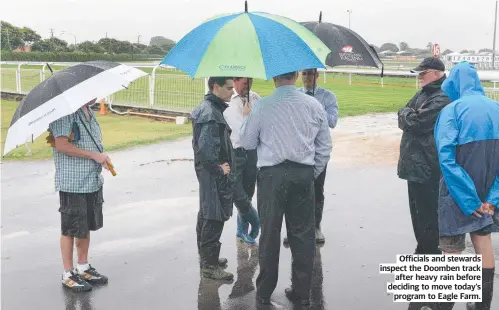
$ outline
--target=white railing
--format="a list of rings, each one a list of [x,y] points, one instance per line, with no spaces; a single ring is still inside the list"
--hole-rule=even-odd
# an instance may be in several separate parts
[[[190,112],[200,102],[207,91],[207,79],[193,79],[171,67],[164,67],[157,65],[156,64],[126,64],[134,67],[146,69],[150,74],[137,80],[131,84],[128,90],[119,92],[108,98],[111,104],[135,107],[144,107],[181,112]],[[389,85],[419,88],[417,76],[407,71],[387,70],[383,72],[386,79],[380,77],[381,70],[374,69],[346,68],[334,68],[334,69],[321,70],[323,84],[337,79],[343,83],[350,85],[359,83],[383,86]],[[0,64],[13,66],[1,69],[1,91],[8,92],[26,94],[47,77],[47,64],[42,62],[0,62]],[[489,71],[487,72],[479,72],[481,79],[493,82],[493,87],[487,89],[487,93],[499,100],[499,89],[496,90],[496,82],[499,82],[499,71]],[[71,66],[78,63],[48,63],[53,67],[60,67]],[[406,79],[396,80],[397,77]],[[390,83],[387,79],[392,79]],[[398,84],[402,81],[402,85]]]

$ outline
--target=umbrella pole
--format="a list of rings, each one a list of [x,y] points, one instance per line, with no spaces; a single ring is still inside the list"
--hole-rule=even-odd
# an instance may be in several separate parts
[[[94,143],[95,147],[96,146],[100,153],[103,153],[103,149],[99,146],[90,132],[84,122],[81,118],[80,114],[78,114],[78,117],[83,125],[87,133],[91,138]],[[106,165],[109,170],[113,176],[116,176],[116,173],[114,169],[114,166],[108,162],[106,162]]]
[[[384,64],[382,63],[381,78],[381,84],[383,88],[384,86]]]
[[[247,103],[249,106],[250,102],[250,92],[251,86],[249,82],[249,78],[247,78],[248,86],[248,101]]]
[[[318,73],[317,69],[314,70],[313,85],[312,96],[315,97],[316,81],[317,83],[316,79],[317,71]]]

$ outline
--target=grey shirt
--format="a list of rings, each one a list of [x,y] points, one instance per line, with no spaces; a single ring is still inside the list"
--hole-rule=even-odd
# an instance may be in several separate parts
[[[338,120],[338,109],[339,111],[338,102],[336,96],[330,91],[320,87],[316,86],[313,93],[315,98],[322,104],[327,114],[328,123],[330,128],[335,128],[337,124]],[[312,93],[312,89],[309,90],[302,87],[302,88],[298,89],[304,93],[308,91]]]
[[[246,149],[257,149],[258,159],[257,167],[274,166],[287,160],[315,167],[315,178],[321,173],[329,160],[332,149],[332,142],[325,110],[316,99],[299,91],[295,86],[282,86],[275,89],[274,93],[256,102],[248,116],[244,120],[240,134],[241,145]]]

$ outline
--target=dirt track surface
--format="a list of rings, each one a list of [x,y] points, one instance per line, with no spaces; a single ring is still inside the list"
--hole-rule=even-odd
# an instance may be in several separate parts
[[[331,161],[336,165],[354,166],[389,165],[393,165],[397,163],[399,152],[400,139],[402,132],[398,127],[396,114],[391,113],[389,114],[376,114],[353,117],[348,117],[340,119],[336,128],[332,130],[333,148]]]

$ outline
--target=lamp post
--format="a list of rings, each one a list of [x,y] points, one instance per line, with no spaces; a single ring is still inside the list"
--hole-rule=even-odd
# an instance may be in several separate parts
[[[76,49],[77,44],[76,41],[76,36],[68,32],[64,31],[63,32],[62,30],[61,35],[66,34],[70,35],[74,37],[74,41],[75,51]]]
[[[498,1],[496,0],[495,14],[494,29],[493,46],[493,50],[492,65],[494,71],[495,69],[495,65],[496,47],[496,35],[497,17],[497,13]]]
[[[349,15],[349,30],[351,27],[351,13],[354,11],[350,10],[347,10],[347,11]]]

